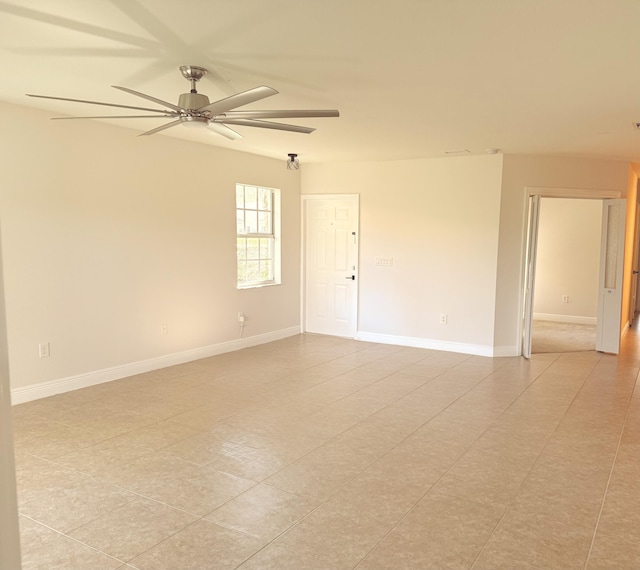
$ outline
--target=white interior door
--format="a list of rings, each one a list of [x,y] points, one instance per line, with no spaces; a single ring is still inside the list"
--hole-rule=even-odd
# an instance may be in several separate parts
[[[601,244],[601,253],[598,300],[598,320],[596,336],[596,351],[618,354],[620,345],[624,250],[625,238],[626,199],[621,199],[603,200],[603,210]]]
[[[358,196],[333,197],[304,196],[305,243],[304,250],[305,259],[304,272],[304,331],[309,332],[354,338],[357,330],[357,260]]]
[[[539,223],[541,195],[531,195],[530,200],[528,224],[525,275],[525,292],[524,307],[523,340],[522,353],[525,358],[531,358],[531,341],[535,279],[535,269],[536,261]]]

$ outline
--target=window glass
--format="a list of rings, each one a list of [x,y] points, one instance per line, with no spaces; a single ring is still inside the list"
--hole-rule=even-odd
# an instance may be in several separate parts
[[[250,209],[257,210],[257,188],[248,186],[245,189],[244,197],[245,199],[245,208]]]
[[[279,190],[249,185],[237,184],[236,189],[237,271],[237,286],[241,288],[254,287],[264,285],[280,283],[279,248],[279,212],[276,206],[279,202]]]

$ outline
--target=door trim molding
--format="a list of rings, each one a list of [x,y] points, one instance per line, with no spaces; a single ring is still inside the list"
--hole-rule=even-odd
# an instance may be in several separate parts
[[[354,199],[356,203],[357,221],[357,232],[356,265],[358,268],[358,280],[356,284],[355,306],[356,318],[354,338],[358,335],[358,304],[359,278],[360,274],[359,269],[360,224],[360,194],[352,194],[328,193],[326,194],[301,194],[301,228],[300,245],[301,249],[300,254],[300,319],[300,329],[302,333],[306,333],[306,317],[305,312],[306,292],[306,207],[308,202],[313,200],[350,199]]]
[[[579,199],[594,199],[598,200],[605,199],[613,199],[622,198],[622,192],[618,190],[596,189],[567,188],[553,187],[540,187],[526,186],[525,191],[527,200],[531,195],[538,195],[542,197],[570,198]]]
[[[520,355],[523,355],[523,346],[524,332],[523,323],[526,309],[525,304],[525,297],[527,253],[528,225],[529,213],[531,205],[531,197],[537,195],[541,197],[554,198],[585,199],[591,199],[598,200],[623,198],[623,194],[620,190],[575,188],[549,187],[525,186],[522,215],[522,227],[520,269],[520,276],[518,320],[520,324],[519,330],[520,332],[519,337]]]

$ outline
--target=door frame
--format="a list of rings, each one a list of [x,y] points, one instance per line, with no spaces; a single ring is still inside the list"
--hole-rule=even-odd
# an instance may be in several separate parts
[[[533,311],[533,300],[534,290],[527,291],[527,283],[535,283],[535,263],[531,268],[533,275],[529,274],[529,252],[532,248],[529,242],[530,234],[530,212],[533,196],[552,198],[605,200],[622,198],[622,192],[617,190],[597,190],[574,188],[548,187],[539,187],[527,186],[524,190],[523,225],[524,229],[521,256],[521,278],[519,313],[520,333],[519,337],[520,355],[525,356],[526,351],[524,346],[525,338],[530,338],[530,330],[525,332],[525,326],[531,326]],[[527,302],[527,295],[531,296],[530,302]]]
[[[306,279],[306,255],[307,235],[306,212],[308,203],[313,200],[338,200],[351,199],[355,200],[356,210],[356,244],[354,256],[354,261],[356,268],[355,273],[356,277],[355,284],[353,315],[355,326],[354,338],[357,338],[358,326],[358,315],[359,279],[360,275],[359,268],[359,259],[360,231],[359,227],[360,215],[360,211],[359,194],[303,194],[301,198],[301,253],[300,276],[301,291],[300,292],[300,314],[301,332],[306,332],[306,311],[305,313],[307,288]]]

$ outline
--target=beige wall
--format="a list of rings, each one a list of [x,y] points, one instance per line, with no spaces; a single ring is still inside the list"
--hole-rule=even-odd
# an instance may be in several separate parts
[[[246,313],[245,338],[299,326],[300,200],[300,173],[287,170],[281,161],[158,136],[138,138],[134,131],[90,121],[50,122],[46,113],[15,106],[0,105],[0,120],[3,126],[0,151],[4,158],[0,199],[12,388],[18,388],[225,343],[239,338],[238,311]],[[242,291],[235,287],[235,182],[246,182],[282,189],[282,285]],[[38,344],[49,341],[52,356],[39,359]],[[160,323],[168,323],[169,335],[160,335]]]
[[[303,194],[354,193],[360,194],[359,334],[388,336],[390,340],[436,341],[453,348],[459,342],[471,350],[486,348],[492,349],[495,294],[502,155],[363,163],[312,164],[303,166],[302,184]],[[393,257],[393,267],[375,266],[375,257]],[[441,313],[448,314],[448,325],[438,324]]]
[[[359,331],[395,337],[399,340],[423,339],[472,347],[491,346],[494,354],[519,354],[521,327],[522,268],[525,225],[525,187],[532,186],[626,191],[628,166],[626,162],[535,156],[504,155],[365,163],[310,164],[303,167],[302,188],[303,194],[326,193],[359,193],[361,209]],[[375,257],[394,257],[394,266],[390,268],[374,266]],[[441,313],[449,314],[449,325],[439,325],[437,319]]]
[[[542,198],[540,211],[534,303],[533,308],[534,313],[569,321],[576,318],[582,318],[595,320],[597,316],[602,206],[602,200]],[[562,303],[562,295],[568,295],[569,303]]]

